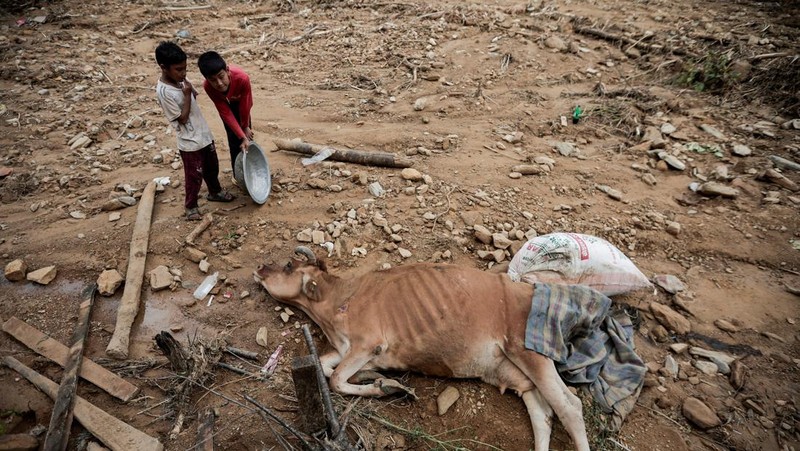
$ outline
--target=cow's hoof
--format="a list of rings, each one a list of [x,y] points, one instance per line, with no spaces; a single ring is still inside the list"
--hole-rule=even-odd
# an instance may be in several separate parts
[[[382,378],[375,380],[375,384],[380,388],[383,393],[387,395],[400,394],[404,394],[409,396],[416,400],[418,399],[413,388],[405,386],[397,381],[393,379],[386,379]]]

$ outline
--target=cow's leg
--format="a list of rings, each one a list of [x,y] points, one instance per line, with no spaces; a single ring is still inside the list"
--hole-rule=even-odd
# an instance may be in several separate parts
[[[334,350],[324,354],[320,358],[320,363],[322,367],[325,377],[330,377],[333,373],[337,365],[341,362],[342,358],[339,352]]]
[[[543,398],[551,407],[570,435],[578,451],[590,451],[583,417],[581,400],[569,391],[556,370],[553,362],[550,358],[529,350],[516,350],[516,352],[506,354],[533,382]]]
[[[348,382],[351,377],[368,363],[373,358],[373,354],[368,351],[356,352],[351,348],[338,365],[331,376],[330,381],[331,388],[335,391],[344,394],[363,396],[382,396],[386,394],[378,385],[364,385],[352,384]]]
[[[534,434],[534,441],[535,451],[547,451],[549,448],[550,437],[552,428],[552,417],[553,411],[549,404],[542,397],[538,390],[534,389],[522,393],[522,398],[527,408],[531,421]]]

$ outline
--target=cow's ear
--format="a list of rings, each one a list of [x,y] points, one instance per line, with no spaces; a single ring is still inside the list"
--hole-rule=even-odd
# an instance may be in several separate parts
[[[310,299],[314,301],[319,301],[320,299],[319,289],[317,284],[309,275],[304,275],[302,283],[302,290],[304,295]]]
[[[326,262],[322,259],[318,259],[317,263],[317,267],[324,272],[327,272],[327,266]]]

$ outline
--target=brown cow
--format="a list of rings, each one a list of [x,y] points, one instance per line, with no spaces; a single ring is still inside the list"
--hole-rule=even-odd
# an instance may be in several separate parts
[[[363,370],[414,370],[432,376],[480,379],[499,388],[501,393],[510,388],[522,397],[531,419],[536,451],[546,451],[549,447],[553,410],[565,426],[578,450],[589,450],[580,400],[569,391],[559,376],[551,359],[524,348],[526,322],[531,306],[533,287],[529,284],[512,282],[507,276],[454,265],[420,263],[402,266],[345,280],[328,273],[323,261],[317,259],[310,249],[300,246],[294,252],[306,258],[293,258],[284,266],[260,266],[253,276],[273,298],[301,309],[321,328],[335,349],[321,356],[321,362],[332,389],[343,394],[366,396],[381,396],[394,391],[398,382],[381,378],[370,384],[353,384],[350,377]]]

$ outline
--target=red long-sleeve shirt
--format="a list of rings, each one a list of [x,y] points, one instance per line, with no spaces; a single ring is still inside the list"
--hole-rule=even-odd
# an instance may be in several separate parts
[[[240,139],[246,137],[243,128],[250,126],[250,111],[253,105],[253,101],[250,81],[248,75],[239,67],[229,63],[230,83],[227,93],[223,93],[213,88],[206,79],[203,84],[204,90],[213,102],[222,120]],[[230,107],[230,102],[235,102],[238,101],[239,117],[240,121],[237,121]]]

